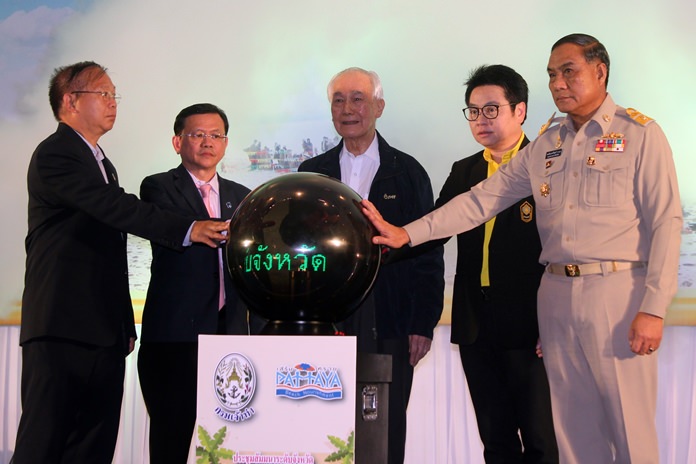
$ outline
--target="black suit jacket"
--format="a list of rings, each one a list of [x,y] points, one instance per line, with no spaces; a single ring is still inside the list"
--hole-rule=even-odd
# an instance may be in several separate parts
[[[219,282],[218,250],[199,244],[194,244],[183,251],[177,251],[152,243],[151,277],[143,314],[141,342],[197,342],[198,334],[215,334],[218,322]],[[187,216],[191,219],[210,219],[199,191],[190,175],[183,165],[169,171],[146,177],[141,184],[140,194],[142,199],[156,204],[167,210]],[[227,258],[223,248],[223,262],[227,315],[227,334],[248,334],[247,312],[227,271]],[[220,193],[221,219],[229,220],[239,204],[250,191],[245,186],[218,176]]]
[[[118,185],[116,171],[108,160],[104,161],[110,183],[106,183],[95,157],[87,144],[71,127],[61,123],[55,132],[38,145],[30,161],[27,178],[29,199],[28,206],[28,234],[25,242],[27,257],[22,312],[20,343],[43,337],[61,338],[98,346],[113,346],[135,336],[134,318],[128,283],[125,232],[157,241],[165,246],[180,248],[191,224],[190,220],[161,210],[153,205],[142,202],[134,195],[125,193]]]
[[[536,225],[536,212],[533,196],[521,200],[497,215],[489,247],[489,267],[490,289],[493,293],[491,321],[493,336],[504,346],[517,348],[534,347],[538,337],[536,309],[536,297],[540,279],[544,269],[538,262],[541,246]],[[485,232],[485,224],[457,236],[457,261],[452,304],[452,344],[471,344],[476,340],[480,330],[482,298],[480,276],[483,259],[483,244]],[[481,151],[474,155],[455,162],[436,202],[437,208],[487,178],[488,165]],[[528,221],[522,211],[524,204],[531,206],[532,212]],[[520,147],[526,146],[529,142],[526,136]]]
[[[376,310],[378,336],[382,339],[391,339],[412,334],[422,335],[432,339],[434,329],[440,318],[443,306],[444,276],[443,246],[436,246],[423,253],[418,253],[418,247],[401,255],[402,259],[383,261],[373,287]],[[428,213],[433,208],[433,195],[430,180],[425,170],[415,158],[392,147],[377,133],[380,165],[370,188],[369,198],[386,220],[395,225],[404,225]],[[302,163],[298,170],[320,173],[341,180],[339,157],[343,144],[342,140],[338,145],[325,153]]]

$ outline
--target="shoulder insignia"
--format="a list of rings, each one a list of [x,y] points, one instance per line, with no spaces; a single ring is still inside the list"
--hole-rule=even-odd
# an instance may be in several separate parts
[[[629,117],[638,123],[644,126],[653,121],[653,119],[644,115],[633,108],[627,108],[626,113]]]
[[[551,126],[557,123],[559,123],[565,119],[564,117],[555,117],[556,113],[556,112],[554,112],[545,124],[542,125],[539,131],[538,135],[540,136],[546,132]]]
[[[556,114],[556,112],[554,112],[545,124],[542,125],[540,129],[538,134],[539,136],[543,134],[550,126]]]

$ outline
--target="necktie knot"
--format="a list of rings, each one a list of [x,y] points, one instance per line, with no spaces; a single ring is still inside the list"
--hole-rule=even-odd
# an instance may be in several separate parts
[[[199,189],[201,192],[202,197],[205,199],[207,199],[210,193],[210,191],[212,187],[211,185],[206,183],[207,184],[202,184],[199,188]]]

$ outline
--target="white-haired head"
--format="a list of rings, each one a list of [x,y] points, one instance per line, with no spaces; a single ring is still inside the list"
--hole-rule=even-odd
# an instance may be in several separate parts
[[[373,88],[373,98],[376,100],[383,100],[383,91],[379,75],[373,71],[369,71],[359,67],[349,67],[339,72],[332,77],[327,87],[327,97],[330,102],[332,99],[332,91],[335,80],[344,74],[356,72],[361,73],[369,77]]]

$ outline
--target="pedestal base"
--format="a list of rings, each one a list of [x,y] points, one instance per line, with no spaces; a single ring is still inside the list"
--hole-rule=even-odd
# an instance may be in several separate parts
[[[337,330],[333,323],[328,322],[308,321],[269,321],[260,332],[260,335],[337,335]]]

